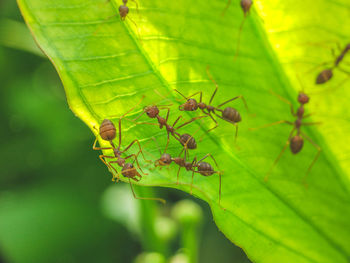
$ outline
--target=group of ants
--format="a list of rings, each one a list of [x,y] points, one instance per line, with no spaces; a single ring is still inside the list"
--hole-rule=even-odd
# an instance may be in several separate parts
[[[191,162],[187,160],[188,150],[197,149],[197,143],[193,135],[187,133],[181,134],[177,131],[181,128],[197,120],[208,117],[212,120],[215,125],[206,132],[212,131],[219,126],[216,117],[234,125],[236,129],[235,136],[235,140],[237,138],[238,128],[238,124],[242,119],[239,111],[231,107],[227,107],[223,108],[224,105],[237,99],[241,99],[245,107],[249,112],[246,101],[242,95],[236,96],[216,106],[211,105],[218,89],[218,85],[210,73],[208,65],[207,70],[208,76],[216,87],[208,103],[202,102],[202,91],[199,91],[190,96],[186,96],[176,89],[175,90],[186,102],[178,107],[179,111],[195,111],[200,110],[204,115],[195,117],[180,125],[176,126],[183,116],[179,116],[172,125],[168,121],[171,105],[151,105],[144,107],[140,115],[132,121],[138,124],[147,124],[156,125],[162,130],[164,126],[167,133],[167,142],[164,151],[159,159],[154,162],[154,167],[165,166],[170,166],[172,162],[179,166],[177,174],[177,185],[179,182],[179,174],[182,167],[188,171],[192,172],[192,180],[190,188],[190,192],[192,195],[192,189],[194,174],[199,174],[203,176],[219,175],[219,199],[218,203],[221,209],[226,209],[221,206],[221,178],[222,172],[219,171],[217,163],[213,156],[209,153],[200,159],[194,158]],[[112,150],[114,155],[99,155],[99,157],[107,167],[115,172],[112,180],[118,182],[120,178],[120,174],[128,178],[132,193],[136,199],[153,200],[159,201],[165,204],[165,200],[160,198],[140,197],[136,196],[131,180],[138,182],[142,177],[133,164],[136,162],[137,168],[144,174],[140,166],[138,159],[140,153],[146,162],[151,162],[145,158],[139,140],[134,139],[126,148],[122,149],[122,119],[139,105],[143,101],[144,95],[140,102],[121,116],[118,122],[118,134],[119,138],[117,148],[113,142],[117,134],[116,128],[112,121],[108,119],[104,119],[101,124],[98,131],[101,139],[109,143],[111,147],[96,147],[97,141],[97,137],[93,145],[93,150]],[[308,95],[301,91],[298,95],[297,100],[300,105],[295,111],[292,103],[279,95],[271,92],[276,97],[290,106],[291,113],[295,118],[295,122],[284,120],[279,121],[251,129],[254,130],[284,123],[293,126],[293,127],[283,148],[275,160],[265,178],[267,180],[272,169],[277,163],[289,145],[292,154],[297,154],[302,150],[304,142],[304,138],[308,141],[316,148],[317,152],[308,169],[304,177],[305,178],[320,155],[321,149],[311,138],[301,131],[301,127],[318,124],[318,122],[304,122],[303,120],[312,114],[304,114],[305,110],[304,105],[308,103],[310,99]],[[333,77],[333,70],[337,69],[350,75],[350,73],[342,69],[339,65],[350,49],[350,44],[349,42],[336,58],[331,67],[324,68],[317,76],[315,83],[319,85],[326,83]],[[179,156],[174,157],[167,153],[170,137],[171,136],[183,146]],[[119,8],[119,13],[122,20],[124,21],[130,9],[126,6],[128,0],[123,0],[123,4]],[[252,4],[252,0],[241,0],[240,2],[245,18],[248,13]],[[151,119],[156,119],[158,123],[148,123],[147,122],[139,123],[135,122],[145,113]],[[131,154],[125,157],[121,157],[136,143],[139,149],[138,154]],[[209,157],[212,159],[216,166],[216,171],[210,163],[203,161]],[[160,110],[168,110],[165,118],[160,115]],[[111,164],[117,164],[121,169],[121,173]],[[229,0],[225,10],[229,7],[231,0]],[[199,95],[199,103],[194,97]],[[126,161],[131,158],[133,161]]]

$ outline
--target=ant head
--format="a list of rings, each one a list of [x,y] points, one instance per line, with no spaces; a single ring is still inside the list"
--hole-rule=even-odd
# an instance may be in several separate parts
[[[298,96],[298,102],[301,104],[305,104],[309,102],[309,98],[308,95],[304,94],[306,93],[300,92]]]
[[[303,138],[301,136],[297,135],[293,137],[292,137],[290,141],[290,148],[292,153],[295,154],[301,151],[301,150],[303,146]]]
[[[242,0],[240,1],[241,7],[245,15],[248,13],[250,9],[252,4],[253,4],[252,0]]]
[[[172,159],[170,154],[164,153],[159,160],[157,160],[156,164],[162,166],[169,165],[172,161]]]
[[[152,118],[156,118],[159,113],[159,110],[157,106],[148,106],[144,107],[144,112],[147,112],[145,113],[149,116],[148,117]]]
[[[197,110],[198,106],[198,104],[196,100],[194,99],[188,99],[185,103],[179,106],[179,110],[184,111],[193,111]]]
[[[129,0],[123,0],[123,4],[126,5],[128,1]]]

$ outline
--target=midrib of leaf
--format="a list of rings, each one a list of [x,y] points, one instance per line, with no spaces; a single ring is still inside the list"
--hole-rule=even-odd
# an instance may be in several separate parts
[[[268,190],[297,215],[301,219],[309,225],[333,247],[338,251],[346,255],[330,238],[313,224],[301,213],[288,202],[283,198],[268,185],[263,183],[257,177],[256,173],[229,151],[224,147],[225,152],[242,167],[246,169],[259,184],[263,186]],[[152,69],[154,74],[158,77],[159,81],[165,86],[172,95],[172,90],[169,85],[167,81],[164,79],[150,59],[147,54],[138,43],[135,39],[136,38],[132,30],[128,26],[123,23],[125,30],[134,42],[140,53],[148,64]],[[85,97],[80,88],[78,88],[78,92],[82,99],[84,104],[87,108],[93,115],[97,120],[99,117],[88,102]],[[264,233],[254,228],[247,223],[236,215],[230,211],[230,213],[256,232],[265,236],[266,236]],[[280,66],[272,56],[271,61],[279,72],[284,74]],[[294,249],[275,240],[271,237],[267,236],[271,240],[280,244],[284,246],[295,253]],[[270,45],[265,44],[265,46],[269,52],[271,59],[272,50]],[[55,48],[56,56],[62,59],[62,57],[57,48]],[[220,146],[213,136],[209,135],[211,141]],[[285,75],[283,76],[283,83],[287,83]],[[313,260],[307,256],[302,254],[305,258]],[[74,78],[70,78],[77,84]],[[67,71],[64,73],[71,76]],[[256,31],[258,27],[255,22]],[[287,89],[288,94],[292,92]],[[267,39],[263,37],[264,42]],[[210,199],[206,200],[210,203]],[[295,97],[290,95],[289,97]],[[75,110],[71,107],[73,111]],[[210,206],[213,208],[213,205]],[[329,162],[328,157],[327,160]]]

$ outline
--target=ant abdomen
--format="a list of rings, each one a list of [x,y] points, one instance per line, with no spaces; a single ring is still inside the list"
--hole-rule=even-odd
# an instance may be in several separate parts
[[[172,161],[171,155],[167,153],[166,153],[162,154],[162,155],[159,160],[156,161],[156,166],[164,166],[169,165]]]
[[[119,8],[119,13],[122,20],[124,20],[127,15],[129,12],[129,8],[127,6],[123,5],[122,4]]]
[[[198,109],[198,104],[196,100],[194,99],[188,99],[185,103],[179,106],[179,110],[182,111],[194,111]]]
[[[290,148],[292,153],[295,154],[296,154],[301,151],[301,150],[303,146],[303,138],[301,136],[297,135],[293,137],[292,137],[290,141]]]
[[[197,145],[195,139],[190,135],[186,133],[180,136],[180,142],[184,147],[186,143],[187,144],[187,148],[190,149],[196,149],[197,147]]]
[[[322,71],[318,74],[318,75],[316,79],[316,84],[321,84],[325,83],[331,79],[333,75],[332,69],[326,69]]]
[[[239,112],[235,109],[231,107],[226,107],[222,112],[222,116],[223,118],[235,123],[240,122],[241,120],[241,116]]]
[[[214,172],[213,168],[209,163],[205,162],[202,162],[198,163],[198,171],[201,175],[206,176],[210,176],[215,173]]]
[[[252,0],[241,0],[240,4],[243,11],[246,16],[246,13],[248,13],[253,3]]]
[[[110,120],[106,119],[104,119],[100,127],[99,132],[102,139],[108,141],[112,141],[116,136],[116,129],[114,125]]]

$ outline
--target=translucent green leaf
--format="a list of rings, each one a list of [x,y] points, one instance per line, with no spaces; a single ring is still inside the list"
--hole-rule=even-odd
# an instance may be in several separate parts
[[[347,101],[350,91],[343,86],[336,87],[347,75],[339,72],[324,90],[313,85],[317,71],[304,74],[316,65],[332,58],[329,51],[312,43],[336,40],[344,47],[349,27],[349,5],[346,0],[332,1],[275,1],[267,3],[257,2],[243,27],[239,54],[234,61],[238,32],[244,14],[235,0],[224,15],[220,15],[226,5],[226,1],[139,1],[139,15],[133,2],[129,3],[131,20],[122,21],[115,15],[121,2],[114,4],[105,1],[51,0],[19,0],[19,5],[25,19],[38,43],[55,65],[64,85],[70,107],[93,131],[105,117],[117,122],[119,116],[138,103],[142,95],[147,96],[131,117],[140,113],[143,106],[153,103],[174,103],[170,119],[175,120],[180,113],[177,109],[179,96],[172,89],[176,88],[187,95],[203,90],[204,102],[208,101],[215,87],[206,74],[207,64],[219,86],[214,105],[238,95],[244,96],[254,117],[249,116],[240,100],[231,103],[243,116],[236,145],[234,139],[234,126],[219,120],[219,127],[207,135],[206,130],[214,125],[208,118],[180,130],[196,134],[198,149],[190,155],[201,157],[208,153],[213,154],[223,172],[222,201],[223,210],[218,205],[218,175],[194,178],[194,194],[209,203],[219,229],[232,241],[243,248],[252,261],[260,262],[348,262],[350,253],[349,150],[348,136],[350,129]],[[248,129],[281,120],[293,120],[289,106],[271,94],[270,90],[288,99],[296,106],[297,90],[301,90],[296,75],[299,75],[311,97],[310,103],[306,105],[307,112],[315,112],[310,121],[322,121],[321,125],[304,127],[303,131],[323,150],[307,178],[308,188],[301,182],[317,150],[307,140],[300,154],[292,155],[288,150],[273,169],[268,183],[263,180],[287,140],[291,127],[285,124],[254,131]],[[166,140],[166,132],[150,125],[137,125],[127,120],[123,120],[123,145],[136,138],[141,140],[149,158],[159,158],[158,146],[150,138],[155,137],[163,150]],[[141,184],[172,187],[188,191],[192,174],[183,170],[180,174],[180,185],[176,185],[176,167],[173,163],[170,169],[156,169],[142,161],[149,174],[142,177]],[[181,148],[179,144],[171,138],[169,152],[176,157]],[[188,114],[182,112],[185,120],[199,113]],[[141,120],[153,122],[145,116]]]

